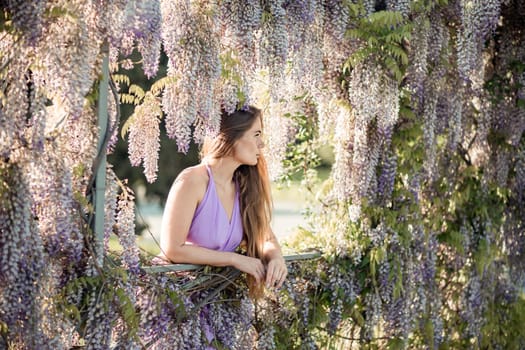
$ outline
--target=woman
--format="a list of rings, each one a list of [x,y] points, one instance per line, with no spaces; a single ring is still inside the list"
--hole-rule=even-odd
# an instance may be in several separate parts
[[[278,242],[270,227],[271,209],[271,196],[266,166],[262,152],[264,145],[262,138],[262,120],[260,110],[249,106],[247,110],[238,110],[230,114],[222,113],[220,132],[214,139],[205,141],[202,151],[203,157],[201,163],[182,171],[174,182],[168,196],[163,216],[160,243],[164,259],[177,263],[203,264],[217,266],[232,266],[248,274],[248,282],[251,295],[255,297],[261,296],[264,286],[280,288],[287,275],[287,268]],[[240,254],[235,251],[241,243],[245,248],[247,255]]]

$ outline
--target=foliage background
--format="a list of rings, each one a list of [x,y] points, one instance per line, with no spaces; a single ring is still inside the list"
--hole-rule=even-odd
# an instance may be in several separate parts
[[[21,1],[2,1],[1,35],[0,184],[0,346],[16,349],[47,348],[205,348],[205,329],[215,330],[214,346],[229,348],[429,348],[520,349],[524,347],[525,276],[524,189],[525,70],[524,3],[518,0],[396,1],[118,1]],[[217,130],[220,108],[231,110],[248,102],[263,107],[268,138],[267,155],[274,178],[285,178],[301,170],[305,188],[322,188],[312,197],[311,220],[293,246],[297,249],[317,247],[323,254],[318,260],[290,265],[290,277],[282,291],[268,291],[267,297],[254,304],[247,296],[242,277],[231,270],[206,268],[187,274],[147,274],[135,241],[134,193],[110,166],[106,175],[104,241],[94,236],[94,177],[100,157],[96,142],[102,135],[113,149],[119,133],[127,138],[130,163],[144,168],[145,180],[155,183],[158,173],[161,124],[182,152]],[[112,76],[109,94],[110,134],[99,135],[96,113],[100,99],[102,57],[108,54]],[[315,154],[321,145],[331,145],[335,158],[329,179],[319,185],[315,169],[320,163]],[[132,68],[139,59],[149,81],[141,86],[121,70]],[[108,238],[115,233],[124,249],[118,256],[108,249]],[[132,104],[131,116],[121,123],[119,111]],[[158,71],[162,48],[168,72]]]

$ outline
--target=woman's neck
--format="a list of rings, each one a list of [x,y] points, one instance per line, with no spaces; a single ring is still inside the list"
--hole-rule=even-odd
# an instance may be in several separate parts
[[[222,157],[220,158],[206,158],[202,161],[207,164],[208,164],[212,171],[215,183],[224,186],[231,184],[235,170],[241,165],[231,157]]]

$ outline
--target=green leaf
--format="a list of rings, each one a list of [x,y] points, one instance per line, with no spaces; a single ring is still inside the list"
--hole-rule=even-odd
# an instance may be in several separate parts
[[[81,178],[84,174],[86,170],[86,168],[85,164],[81,163],[80,163],[73,167],[73,175],[76,177]]]
[[[394,299],[395,299],[399,298],[404,290],[403,283],[403,276],[401,268],[398,261],[396,261],[395,268],[395,275],[394,273],[395,282],[393,290],[393,295]]]
[[[134,121],[135,117],[135,114],[132,114],[125,122],[122,127],[121,132],[121,137],[124,139],[127,132],[129,128]]]
[[[166,290],[166,292],[173,305],[175,306],[176,313],[177,315],[177,319],[182,320],[187,314],[187,312],[184,306],[184,303],[179,295],[176,291]]]
[[[492,263],[494,257],[492,252],[493,250],[486,240],[486,239],[482,238],[478,244],[478,248],[474,255],[474,261],[479,275],[483,275],[483,273],[488,265]]]
[[[424,323],[422,329],[424,338],[427,340],[427,343],[433,344],[434,334],[434,326],[431,320],[427,319]]]
[[[120,99],[122,103],[129,104],[134,104],[135,100],[135,96],[134,96],[130,94],[125,93],[121,93],[120,95]]]
[[[369,17],[369,20],[373,23],[381,26],[390,29],[390,27],[396,26],[402,23],[404,19],[401,13],[397,11],[380,11],[372,13]]]
[[[365,14],[366,13],[366,9],[364,8],[363,4],[357,3],[359,4],[351,3],[349,4],[348,5],[348,9],[349,7],[351,17],[355,17],[353,18],[359,17]]]
[[[400,338],[392,338],[388,340],[387,347],[390,350],[396,350],[405,349],[405,343],[404,339]]]
[[[8,330],[8,326],[7,325],[4,321],[0,320],[0,334],[7,334]]]
[[[408,65],[408,56],[404,49],[398,46],[397,46],[394,45],[389,47],[390,50],[399,61],[404,65]]]
[[[112,74],[111,76],[114,81],[119,84],[124,84],[127,86],[129,86],[131,84],[129,76],[128,76],[124,74]]]
[[[68,304],[64,307],[63,311],[66,316],[67,317],[71,320],[75,322],[80,322],[81,318],[80,310],[74,305],[70,304]]]
[[[357,307],[354,307],[352,311],[352,316],[356,323],[361,327],[365,324],[365,320],[363,316],[359,310],[358,311]]]
[[[132,336],[134,336],[138,330],[139,320],[136,312],[133,303],[125,291],[121,288],[117,288],[114,290],[119,302],[120,312],[125,323],[126,323],[128,332]]]
[[[53,18],[57,18],[65,16],[69,16],[73,18],[79,18],[73,14],[70,10],[64,7],[60,6],[53,6],[49,9],[45,9],[45,16],[48,17]]]
[[[348,29],[345,34],[345,37],[348,39],[361,39],[363,35],[362,31],[358,29],[352,28],[354,29]]]
[[[438,238],[441,242],[445,243],[457,250],[459,252],[463,253],[464,249],[463,242],[464,238],[462,234],[456,229],[450,229],[445,232],[439,235]]]
[[[145,92],[143,88],[136,84],[131,84],[133,85],[130,85],[128,90],[129,94],[135,95],[137,98],[142,99],[144,98],[145,94]]]
[[[176,82],[177,78],[173,76],[167,76],[158,80],[151,86],[150,91],[154,96],[159,96],[162,90],[166,88],[166,86],[167,86]]]
[[[373,36],[370,36],[367,41],[367,42],[369,46],[373,46],[378,45],[379,42],[377,38]]]

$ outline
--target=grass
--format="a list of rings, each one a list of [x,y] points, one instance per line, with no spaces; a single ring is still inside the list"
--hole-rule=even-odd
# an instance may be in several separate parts
[[[141,235],[136,235],[136,241],[138,246],[142,253],[146,255],[152,257],[158,255],[160,252],[160,248],[154,240],[146,238],[145,236],[149,236],[149,233],[144,233]],[[111,235],[109,242],[109,251],[117,253],[121,253],[123,249],[119,242],[117,235]]]
[[[297,173],[291,177],[291,180],[284,183],[272,183],[272,196],[274,201],[288,201],[293,202],[304,203],[304,200],[313,195],[306,189],[302,183],[303,178],[302,173]],[[321,184],[324,180],[328,179],[331,170],[325,167],[317,168],[318,177],[320,181],[316,184],[312,190],[314,193],[320,189]]]

